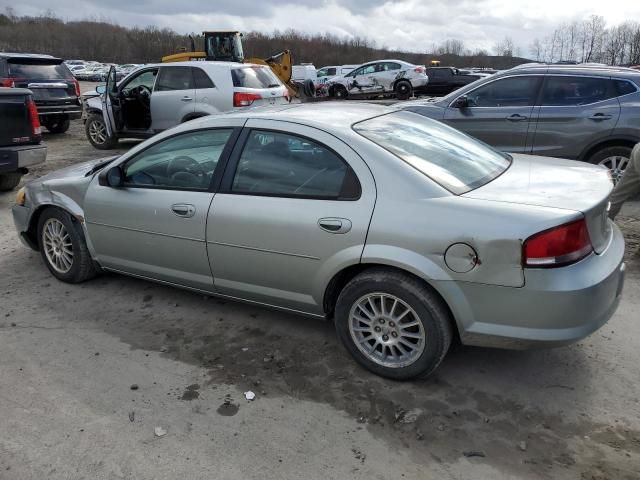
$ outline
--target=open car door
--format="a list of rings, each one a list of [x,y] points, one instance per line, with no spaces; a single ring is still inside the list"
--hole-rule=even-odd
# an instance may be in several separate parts
[[[114,66],[111,66],[107,76],[104,95],[102,97],[102,110],[104,121],[107,131],[109,137],[115,136],[116,128],[115,116],[113,109],[113,100],[118,96],[116,81],[116,71]]]

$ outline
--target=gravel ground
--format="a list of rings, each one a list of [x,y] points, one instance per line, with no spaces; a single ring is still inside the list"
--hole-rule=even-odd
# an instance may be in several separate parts
[[[331,324],[216,299],[123,276],[105,275],[81,285],[62,284],[49,275],[38,254],[23,247],[15,235],[9,210],[14,194],[0,195],[0,479],[141,479],[210,478],[233,479],[363,478],[540,479],[637,479],[640,468],[640,321],[640,256],[634,255],[640,243],[640,204],[628,204],[619,221],[629,243],[627,283],[619,310],[606,326],[577,345],[549,350],[515,352],[455,345],[435,374],[425,381],[398,383],[376,377],[359,368],[338,344]],[[78,120],[66,135],[47,136],[49,159],[24,179],[28,180],[60,167],[102,155],[88,144]],[[248,402],[242,393],[252,389],[257,399]],[[156,426],[167,432],[162,437],[153,433]]]

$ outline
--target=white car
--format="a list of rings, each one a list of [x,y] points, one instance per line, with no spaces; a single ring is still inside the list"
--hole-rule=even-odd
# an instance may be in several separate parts
[[[117,82],[115,66],[107,73],[107,84],[96,87],[96,96],[83,95],[83,116],[87,138],[94,147],[100,149],[110,149],[115,147],[119,138],[148,138],[160,132],[192,119],[212,114],[234,111],[261,106],[288,104],[290,100],[287,88],[268,66],[227,62],[193,61],[144,65]]]
[[[324,84],[333,77],[345,75],[349,73],[361,65],[359,63],[354,65],[339,65],[325,66],[317,70],[317,84]]]
[[[332,78],[327,82],[329,95],[336,98],[343,98],[357,96],[395,95],[398,99],[403,100],[410,98],[415,90],[426,86],[428,82],[428,77],[425,72],[425,66],[414,65],[400,60],[383,60],[366,63],[346,74]]]

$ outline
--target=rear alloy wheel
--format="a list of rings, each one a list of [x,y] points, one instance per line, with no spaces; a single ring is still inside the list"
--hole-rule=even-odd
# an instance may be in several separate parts
[[[359,363],[376,374],[393,379],[407,379],[429,375],[440,363],[449,348],[452,337],[452,324],[448,310],[440,297],[420,280],[396,271],[381,269],[371,269],[355,277],[341,292],[336,305],[335,320],[338,335],[344,345]]]
[[[57,208],[49,207],[41,215],[38,224],[38,243],[42,258],[50,271],[57,279],[70,283],[79,283],[95,276],[97,272],[87,247],[82,228],[78,222],[71,217],[67,212]]]
[[[95,148],[103,150],[107,150],[115,148],[117,144],[117,138],[108,135],[107,129],[103,118],[101,115],[93,114],[87,120],[85,126],[85,132],[88,139]]]
[[[69,129],[70,125],[70,119],[63,119],[65,120],[60,120],[44,124],[45,126],[50,133],[58,134],[65,133]]]
[[[396,95],[399,100],[408,100],[412,95],[412,88],[411,84],[407,81],[400,81],[396,84],[395,89]]]
[[[589,162],[595,164],[605,166],[611,173],[614,184],[617,184],[621,178],[629,162],[632,150],[630,147],[620,146],[615,147],[609,147],[599,150],[588,159]]]

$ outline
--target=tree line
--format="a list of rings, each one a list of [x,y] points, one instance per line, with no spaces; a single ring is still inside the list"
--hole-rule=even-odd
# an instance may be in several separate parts
[[[556,28],[551,35],[541,39],[537,39],[530,45],[530,51],[532,58],[538,61],[553,62],[566,61],[583,63],[587,62],[602,63],[610,65],[640,65],[640,23],[636,21],[627,21],[615,26],[607,27],[603,16],[593,15],[584,20],[564,23]]]
[[[170,29],[152,26],[127,28],[104,20],[94,19],[78,21],[63,21],[50,12],[37,16],[16,16],[10,8],[0,15],[0,51],[46,53],[66,59],[77,59],[92,60],[108,63],[158,63],[162,56],[178,52],[182,49],[190,50],[190,40],[188,35],[178,33]],[[244,34],[243,41],[246,57],[267,58],[286,49],[292,50],[295,63],[308,62],[317,66],[347,64],[360,64],[368,61],[389,58],[401,59],[416,64],[427,65],[433,60],[440,60],[443,65],[462,67],[489,67],[501,69],[512,67],[527,60],[513,56],[513,51],[498,50],[496,56],[483,49],[469,50],[460,40],[446,39],[436,45],[426,46],[423,53],[392,50],[377,46],[375,41],[361,37],[342,38],[331,34],[307,34],[291,29],[272,33],[250,32]],[[193,33],[196,49],[200,50],[204,47],[201,35]]]

